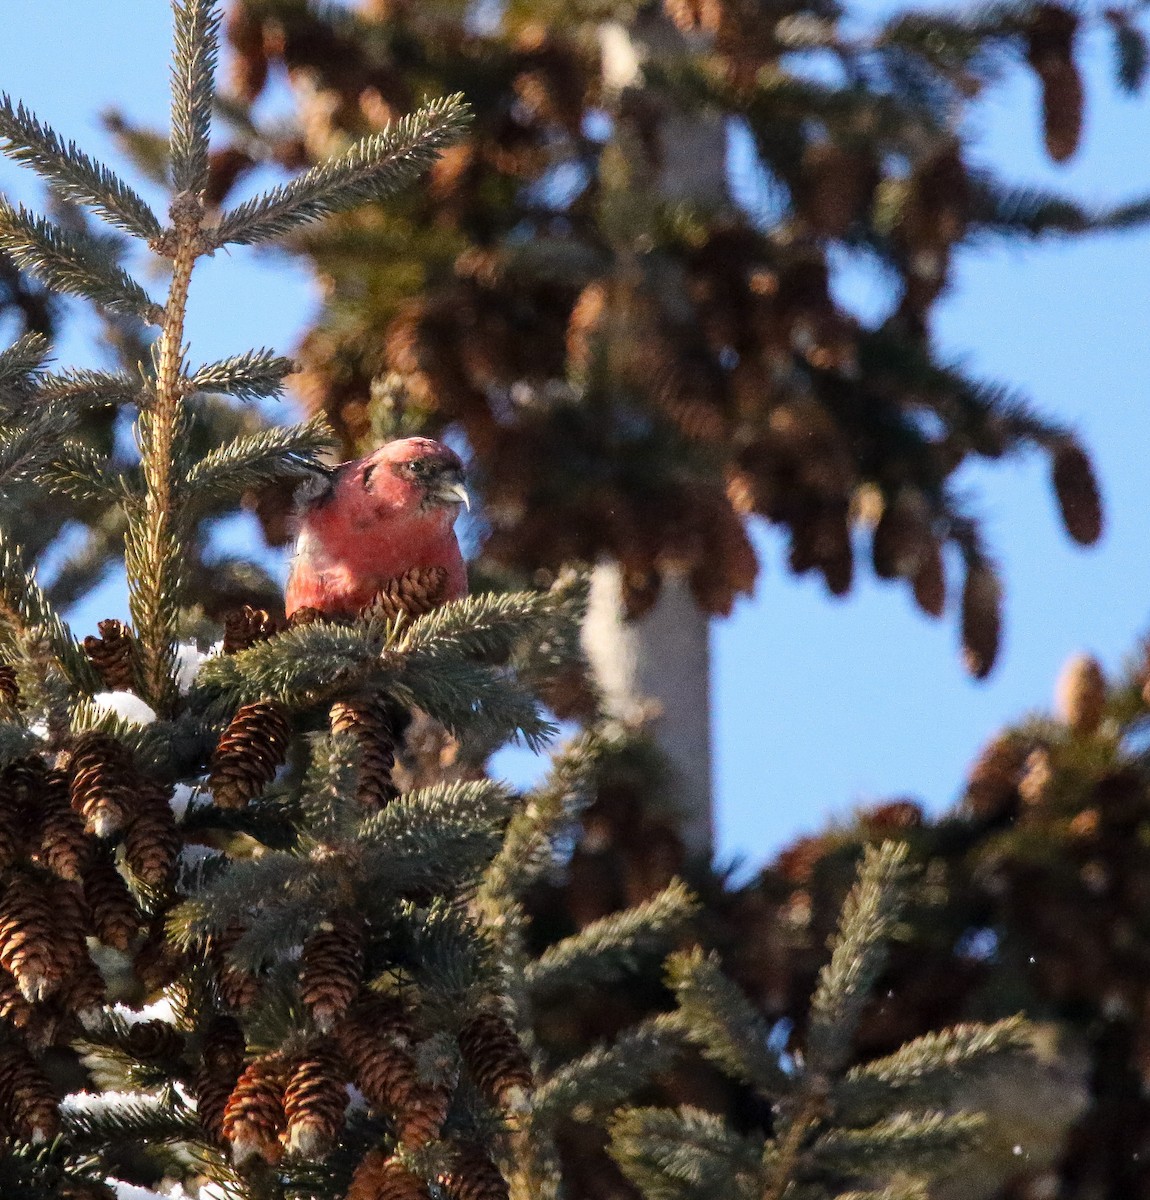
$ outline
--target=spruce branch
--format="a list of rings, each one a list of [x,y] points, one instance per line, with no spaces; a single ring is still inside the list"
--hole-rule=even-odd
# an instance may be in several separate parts
[[[197,679],[195,693],[209,698],[222,695],[233,705],[269,696],[293,707],[317,703],[336,696],[357,684],[380,684],[392,677],[381,664],[379,640],[367,626],[348,627],[327,622],[320,622],[293,629],[236,654],[216,657],[204,663]]]
[[[44,465],[38,477],[42,486],[57,494],[68,496],[81,502],[103,505],[122,503],[131,492],[133,474],[116,469],[109,458],[96,452],[84,443],[67,438],[63,444]]]
[[[948,1157],[971,1146],[986,1124],[986,1119],[982,1114],[932,1112],[924,1114],[903,1112],[861,1129],[847,1128],[834,1129],[820,1135],[809,1148],[809,1160],[817,1169],[864,1174],[869,1171],[926,1169],[936,1167]]]
[[[215,244],[253,244],[279,238],[300,225],[394,193],[432,164],[441,150],[458,139],[468,120],[468,112],[460,96],[450,96],[431,102],[377,134],[362,139],[343,154],[320,163],[287,184],[226,212],[212,235]]]
[[[110,372],[82,369],[69,369],[60,373],[46,372],[37,379],[35,394],[40,401],[53,402],[82,411],[105,407],[119,407],[142,402],[144,387],[143,381],[123,372]]]
[[[152,325],[162,323],[162,313],[140,285],[115,263],[100,244],[89,237],[74,233],[67,233],[51,222],[27,211],[22,204],[15,208],[0,196],[0,249],[8,252],[17,265],[35,275],[51,289],[82,297],[112,312],[136,315]]]
[[[67,1099],[60,1108],[64,1129],[73,1141],[81,1146],[89,1144],[94,1148],[134,1141],[154,1144],[192,1140],[199,1136],[199,1128],[194,1112],[170,1093],[166,1097],[143,1093],[113,1093],[99,1095],[79,1094]]]
[[[75,416],[53,407],[43,407],[29,414],[21,424],[0,432],[0,497],[8,485],[30,478],[41,470],[57,451],[60,443],[75,425]]]
[[[525,804],[513,818],[504,839],[503,847],[488,869],[476,901],[490,923],[498,925],[503,912],[516,901],[552,860],[552,842],[564,825],[577,817],[580,810],[593,796],[596,772],[607,746],[601,731],[583,731],[553,754],[551,769],[543,783],[527,795]]]
[[[220,14],[213,0],[173,0],[174,30],[174,49],[171,76],[171,124],[170,157],[172,181],[177,194],[199,195],[207,184],[208,152],[214,90],[214,75],[218,53],[218,37]]]
[[[593,922],[575,934],[550,946],[526,967],[525,982],[535,997],[583,986],[612,983],[637,969],[642,957],[665,950],[668,942],[681,932],[698,911],[698,903],[683,883],[676,880],[660,892],[643,902]]]
[[[199,392],[224,393],[242,401],[250,401],[275,396],[281,393],[284,378],[296,369],[291,359],[273,354],[270,350],[262,349],[234,355],[225,360],[200,366],[190,375],[190,385]]]
[[[885,963],[887,939],[901,909],[900,880],[905,872],[906,844],[887,841],[878,846],[867,846],[859,878],[845,902],[830,961],[822,970],[812,1004],[812,1013],[807,1042],[808,1071],[827,1076],[837,1072],[844,1060],[871,987]]]
[[[905,1044],[892,1054],[854,1067],[833,1087],[832,1096],[836,1110],[853,1113],[890,1102],[892,1092],[898,1094],[901,1103],[944,1098],[946,1091],[962,1076],[996,1058],[1026,1051],[1031,1045],[1031,1029],[1021,1016],[1013,1016],[988,1025],[962,1024],[937,1032],[932,1032]]]
[[[86,691],[98,690],[99,682],[91,665],[73,638],[68,627],[56,613],[36,580],[34,571],[27,571],[21,565],[23,556],[0,527],[0,634],[5,624],[15,623],[19,634],[33,633],[46,639],[51,653],[74,685]]]
[[[395,630],[387,643],[390,649],[403,654],[419,653],[430,659],[445,655],[463,654],[500,657],[507,654],[518,640],[532,638],[553,622],[569,619],[565,597],[549,592],[521,592],[503,593],[487,592],[450,602]]]
[[[769,1043],[770,1028],[739,988],[723,974],[716,956],[696,949],[675,954],[668,959],[666,972],[669,986],[675,994],[682,1020],[692,1042],[701,1047],[707,1057],[735,1078],[752,1085],[766,1098],[785,1096],[794,1090],[795,1082],[783,1069]]]
[[[683,1054],[688,1042],[688,1027],[679,1013],[661,1013],[623,1031],[610,1042],[597,1045],[579,1057],[556,1067],[532,1096],[531,1121],[533,1126],[547,1128],[567,1119],[588,1123],[609,1114],[621,1103],[655,1077],[669,1070]]]
[[[194,464],[183,486],[196,503],[235,496],[250,488],[285,478],[303,478],[315,473],[317,455],[332,444],[333,435],[324,416],[319,414],[303,424],[288,426],[273,426],[239,438],[208,453]]]
[[[0,400],[7,408],[9,404],[4,393],[11,392],[22,400],[32,383],[32,378],[42,367],[49,355],[50,345],[48,339],[39,333],[31,332],[23,335],[13,344],[0,351]]]
[[[106,166],[88,157],[72,141],[64,142],[51,127],[43,123],[20,103],[15,106],[6,94],[0,94],[0,137],[8,140],[2,151],[16,161],[32,166],[40,176],[50,181],[63,198],[89,206],[111,224],[130,234],[149,242],[161,235],[161,225],[144,200]]]
[[[854,1191],[838,1194],[833,1200],[930,1200],[928,1184],[921,1178],[907,1177],[898,1180],[878,1190]]]
[[[759,1165],[762,1152],[762,1140],[734,1133],[718,1115],[686,1107],[676,1110],[656,1108],[634,1108],[622,1110],[609,1125],[611,1154],[626,1176],[648,1200],[714,1200],[718,1196],[734,1200],[760,1200]]]

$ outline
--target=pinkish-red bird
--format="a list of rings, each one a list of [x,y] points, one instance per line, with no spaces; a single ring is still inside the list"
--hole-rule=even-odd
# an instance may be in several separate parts
[[[447,572],[444,600],[459,599],[467,593],[466,569],[453,527],[461,505],[469,505],[462,461],[449,447],[428,438],[414,437],[388,443],[361,460],[341,464],[320,478],[303,501],[296,550],[286,590],[286,614],[308,607],[330,615],[356,615],[388,584],[414,568],[443,567]]]

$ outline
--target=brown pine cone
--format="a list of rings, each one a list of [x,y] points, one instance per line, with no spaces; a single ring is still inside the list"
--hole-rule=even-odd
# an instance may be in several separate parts
[[[35,1010],[30,1002],[24,997],[14,976],[5,969],[0,968],[0,1021],[12,1028],[21,1029],[28,1027],[34,1020]]]
[[[985,819],[1003,818],[1012,815],[1019,802],[1019,787],[1024,774],[1028,758],[1034,747],[1034,740],[1005,732],[997,736],[983,749],[970,771],[963,807],[977,817]]]
[[[139,979],[148,992],[160,991],[178,978],[185,964],[185,955],[169,943],[166,932],[164,918],[161,914],[150,923],[147,934],[137,951],[134,960],[134,968]]]
[[[101,971],[86,953],[67,978],[58,999],[58,1006],[66,1012],[83,1017],[103,1005],[106,999],[106,987]]]
[[[159,889],[171,879],[181,847],[181,840],[170,803],[171,789],[150,778],[141,778],[136,813],[126,828],[123,841],[125,857],[132,872],[145,885]]]
[[[530,1061],[516,1033],[504,1017],[494,1012],[480,1012],[466,1022],[460,1031],[458,1039],[462,1059],[480,1091],[498,1107],[513,1108],[522,1104],[526,1093],[532,1088],[533,1078]]]
[[[1072,732],[1081,736],[1089,736],[1096,732],[1104,716],[1107,697],[1107,681],[1101,664],[1091,655],[1077,654],[1068,659],[1059,676],[1056,691],[1056,706],[1058,714]]]
[[[97,732],[88,732],[80,735],[72,749],[68,763],[72,805],[85,819],[88,830],[100,837],[107,837],[120,830],[134,811],[137,776],[130,751],[124,745],[109,735]]]
[[[209,1137],[217,1141],[223,1141],[223,1124],[226,1107],[243,1068],[245,1049],[244,1036],[238,1023],[231,1017],[218,1015],[212,1018],[204,1037],[200,1052],[200,1061],[193,1078],[193,1086],[200,1124]]]
[[[1081,139],[1084,103],[1083,84],[1074,59],[1074,44],[1080,19],[1070,7],[1055,3],[1039,3],[1031,8],[1027,44],[1027,60],[1041,81],[1043,92],[1044,135],[1048,153],[1055,162],[1063,162],[1074,154]]]
[[[39,832],[36,859],[61,879],[79,883],[93,850],[93,843],[81,817],[70,804],[68,777],[63,771],[54,770],[49,772],[44,781],[38,816]]]
[[[125,881],[109,858],[100,855],[90,863],[84,872],[83,891],[91,916],[92,933],[102,943],[125,952],[141,927],[141,916]]]
[[[138,658],[137,644],[133,632],[119,620],[109,619],[98,623],[99,637],[90,635],[84,638],[83,645],[85,653],[94,666],[108,689],[112,691],[131,691],[136,689]]]
[[[323,611],[309,606],[302,606],[294,611],[287,619],[287,625],[289,629],[299,628],[330,619]]]
[[[128,1030],[123,1043],[125,1051],[140,1061],[157,1062],[171,1061],[179,1059],[185,1047],[185,1038],[170,1022],[156,1019],[134,1022]]]
[[[15,1044],[0,1046],[0,1126],[13,1130],[22,1140],[41,1142],[49,1140],[57,1133],[59,1124],[58,1099],[51,1084],[39,1065],[23,1047]]]
[[[413,567],[401,576],[388,582],[382,590],[376,594],[371,604],[364,608],[361,615],[393,621],[404,615],[412,619],[432,611],[444,602],[447,580],[447,570],[441,566]]]
[[[228,1100],[224,1113],[222,1131],[224,1139],[231,1144],[233,1161],[239,1165],[257,1157],[270,1164],[277,1163],[281,1154],[280,1136],[285,1128],[284,1094],[288,1078],[284,1060],[274,1056],[264,1056],[250,1063],[240,1076]]]
[[[213,754],[209,782],[216,802],[220,807],[237,809],[244,807],[272,781],[278,768],[285,760],[292,732],[290,720],[284,706],[276,701],[264,700],[248,703],[239,708],[223,734]]]
[[[453,1162],[449,1171],[439,1176],[438,1181],[449,1200],[509,1200],[508,1186],[500,1170],[483,1147],[474,1142],[468,1141],[457,1143]]]
[[[446,1086],[417,1082],[409,1091],[403,1104],[394,1114],[393,1118],[399,1140],[407,1148],[416,1150],[439,1138],[450,1107],[451,1093]]]
[[[370,1104],[392,1115],[402,1110],[411,1094],[419,1085],[417,1064],[410,1048],[415,1033],[400,1003],[372,998],[358,1002],[335,1027],[335,1035],[339,1049],[353,1074],[353,1080]]]
[[[62,940],[59,933],[56,889],[46,888],[40,877],[22,871],[9,874],[0,901],[0,964],[15,980],[23,996],[30,1001],[43,1000],[58,991],[75,963],[74,947],[69,937]],[[66,885],[60,884],[59,891],[62,896]]]
[[[1053,485],[1064,526],[1074,540],[1083,545],[1093,545],[1102,534],[1104,519],[1101,497],[1090,458],[1077,443],[1068,439],[1059,442],[1054,450],[1051,464]]]
[[[335,1023],[346,1011],[358,993],[363,973],[363,936],[362,921],[354,913],[335,913],[323,922],[305,943],[300,960],[299,987],[301,1000],[322,1032],[330,1032]]]
[[[279,623],[265,611],[245,604],[242,608],[228,611],[224,617],[224,627],[223,650],[224,654],[233,654],[250,648],[258,642],[267,640],[278,631]]]
[[[0,663],[0,703],[16,709],[20,706],[20,694],[16,670],[9,663]]]
[[[985,678],[992,669],[999,651],[1001,632],[1002,589],[996,572],[991,564],[983,559],[974,559],[968,563],[962,596],[962,639],[965,664],[971,675],[978,679]]]
[[[392,780],[396,754],[410,717],[392,698],[381,693],[336,703],[331,710],[331,726],[334,733],[349,732],[355,737],[359,750],[359,766],[357,796],[359,803],[371,811],[383,808],[399,794]]]
[[[39,757],[35,755],[9,763],[0,770],[0,869],[13,865],[24,855],[31,829],[35,826],[35,812],[38,798],[42,793],[47,767]]]
[[[229,953],[246,931],[242,925],[232,924],[221,936],[213,940],[210,950],[210,958],[216,969],[217,986],[221,1000],[229,1008],[242,1011],[249,1008],[258,1000],[262,985],[258,976],[229,962]]]
[[[325,1155],[340,1133],[349,1100],[343,1063],[333,1045],[322,1043],[311,1048],[293,1063],[284,1098],[286,1125],[284,1143],[287,1150],[313,1159]]]
[[[414,1174],[398,1159],[380,1150],[371,1150],[362,1159],[353,1176],[344,1200],[429,1200],[430,1192],[424,1181]]]

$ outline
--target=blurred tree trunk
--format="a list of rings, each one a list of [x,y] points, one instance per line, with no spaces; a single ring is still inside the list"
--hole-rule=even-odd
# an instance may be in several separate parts
[[[681,575],[666,575],[658,602],[648,614],[629,621],[623,611],[620,567],[614,562],[601,562],[593,572],[589,607],[584,630],[585,647],[610,714],[624,721],[649,719],[649,731],[668,761],[671,805],[689,857],[709,859],[713,845],[712,771],[710,696],[710,620],[697,606]]]
[[[649,718],[648,730],[666,758],[670,777],[670,801],[688,857],[706,861],[712,856],[714,831],[710,693],[710,617],[697,606],[682,575],[671,570],[664,575],[659,597],[651,611],[630,621],[624,613],[620,569],[616,563],[604,561],[595,568],[584,640],[587,653],[610,714],[624,720]],[[711,213],[727,208],[725,127],[720,112],[677,112],[664,94],[643,97],[638,106],[659,113],[659,171],[652,188],[666,204],[689,203]],[[682,35],[665,19],[652,18],[632,30],[612,21],[600,27],[603,85],[607,93],[643,88],[642,63],[686,52]]]

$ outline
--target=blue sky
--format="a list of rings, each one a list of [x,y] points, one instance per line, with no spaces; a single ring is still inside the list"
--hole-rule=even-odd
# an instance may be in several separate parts
[[[1023,387],[1048,412],[1075,426],[1096,459],[1109,514],[1102,545],[1083,552],[1061,532],[1043,461],[1036,457],[965,474],[1007,582],[1005,651],[990,681],[972,683],[960,668],[954,614],[934,623],[918,614],[903,591],[861,575],[851,598],[831,601],[817,583],[788,576],[782,539],[769,529],[755,531],[765,565],[758,594],[714,629],[717,787],[720,854],[752,863],[768,858],[791,837],[879,797],[915,796],[937,810],[957,797],[966,768],[987,736],[1002,725],[1047,704],[1060,663],[1075,650],[1090,650],[1113,670],[1138,646],[1150,599],[1150,232],[1024,247],[980,246],[964,251],[935,327],[939,347],[980,374]],[[97,155],[116,161],[96,114],[112,105],[153,124],[165,120],[169,12],[160,0],[18,0],[7,7],[0,49],[0,88],[32,105],[41,117]],[[984,99],[976,112],[977,158],[1016,181],[1064,188],[1085,202],[1103,204],[1150,193],[1150,100],[1121,97],[1112,85],[1108,43],[1091,38],[1086,45],[1088,108],[1084,145],[1070,165],[1053,167],[1042,153],[1036,83],[1023,69]],[[316,301],[308,279],[283,258],[239,251],[206,264],[193,281],[189,334],[193,360],[203,361],[258,344],[289,352]],[[886,298],[879,281],[851,272],[842,297],[863,312],[882,306]],[[72,616],[78,632],[125,608],[122,594],[110,587]],[[0,187],[27,199],[36,195],[26,175],[0,162]],[[63,361],[93,361],[79,330],[61,347]],[[863,15],[891,5],[861,5]]]

